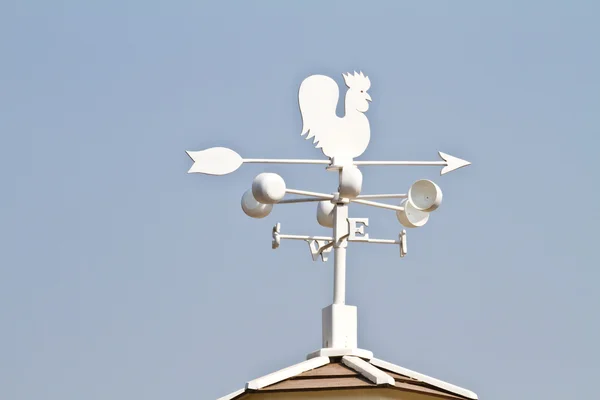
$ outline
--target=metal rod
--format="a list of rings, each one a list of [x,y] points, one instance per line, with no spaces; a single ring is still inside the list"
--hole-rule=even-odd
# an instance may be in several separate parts
[[[308,196],[313,197],[317,197],[323,199],[333,199],[334,197],[333,195],[314,192],[300,190],[290,189],[286,189],[286,193],[300,195]]]
[[[312,202],[316,202],[324,200],[323,198],[299,198],[297,199],[292,199],[282,200],[277,203],[278,204],[290,204],[295,203]]]
[[[333,304],[345,304],[345,292],[346,270],[346,247],[339,247],[334,245],[334,293]]]
[[[396,198],[406,198],[409,196],[406,194],[373,194],[371,195],[360,195],[356,197],[359,199],[377,199]]]
[[[389,239],[368,239],[368,243],[390,244],[400,244],[401,242],[397,240]]]
[[[327,164],[327,165],[331,164],[331,160],[319,160],[297,159],[243,159],[243,163],[255,163],[278,164]]]
[[[347,239],[349,233],[347,220],[348,216],[348,205],[344,204],[337,204],[334,208],[334,225],[333,229],[334,243],[334,285],[333,304],[345,304],[346,276],[346,254],[348,242]]]
[[[446,166],[448,161],[353,161],[354,165],[361,166],[375,165],[406,166]]]
[[[376,202],[366,200],[354,199],[350,199],[350,201],[354,203],[372,206],[380,208],[389,209],[397,211],[403,211],[404,207],[397,206]]]
[[[279,234],[280,239],[304,240],[314,240],[329,241],[333,241],[333,237],[317,236],[293,235],[283,234]]]

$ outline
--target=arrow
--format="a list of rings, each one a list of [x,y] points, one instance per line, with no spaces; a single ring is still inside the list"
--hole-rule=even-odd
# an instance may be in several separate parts
[[[286,159],[244,159],[237,153],[229,148],[219,147],[215,147],[200,151],[187,151],[188,156],[195,162],[187,173],[200,173],[212,175],[224,175],[235,171],[244,163],[288,164],[322,164],[331,165],[331,160]],[[357,166],[380,165],[419,166],[443,166],[440,175],[443,175],[457,169],[472,164],[467,161],[442,152],[437,152],[443,161],[354,161],[353,164]]]
[[[411,166],[443,166],[440,175],[442,175],[471,164],[470,162],[450,155],[442,152],[438,152],[439,156],[445,161],[354,161],[354,165],[360,166],[363,165],[388,165]]]
[[[187,173],[200,173],[212,175],[224,175],[235,171],[244,163],[291,164],[331,164],[330,160],[283,159],[244,159],[237,153],[230,149],[222,147],[217,147],[199,151],[185,151],[194,163]]]
[[[471,162],[458,158],[442,152],[438,152],[439,156],[446,162],[446,166],[441,170],[440,175],[443,175],[450,172],[463,167],[467,166],[471,164]]]

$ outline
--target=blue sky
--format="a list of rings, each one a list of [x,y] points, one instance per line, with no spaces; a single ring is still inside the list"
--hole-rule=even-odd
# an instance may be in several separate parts
[[[270,250],[270,228],[278,221],[286,233],[324,234],[314,219],[314,204],[276,207],[270,217],[255,221],[243,215],[238,202],[256,174],[266,171],[281,173],[290,188],[332,192],[336,178],[318,166],[246,166],[226,177],[186,175],[191,162],[184,152],[218,145],[233,148],[245,157],[317,158],[323,155],[300,137],[301,121],[296,98],[300,81],[313,73],[327,74],[342,84],[341,73],[361,69],[371,78],[371,144],[361,159],[435,159],[437,150],[470,160],[474,165],[439,178],[437,168],[364,167],[364,193],[403,192],[418,178],[434,179],[444,191],[444,202],[425,227],[409,231],[410,255],[400,261],[396,247],[356,245],[349,248],[348,303],[359,308],[359,344],[383,359],[471,389],[485,399],[593,397],[600,369],[599,273],[596,251],[600,215],[597,162],[600,100],[599,3],[592,1],[415,2],[137,1],[6,1],[0,3],[0,177],[3,188],[0,202],[0,396],[4,399],[212,399],[239,388],[248,380],[295,363],[320,346],[320,310],[332,301],[332,264],[313,263],[305,244],[286,241],[277,251]],[[350,216],[370,218],[370,236],[393,239],[401,229],[392,211],[355,206]]]

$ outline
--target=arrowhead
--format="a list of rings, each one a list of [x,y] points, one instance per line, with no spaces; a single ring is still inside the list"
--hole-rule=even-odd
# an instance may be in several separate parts
[[[471,164],[471,162],[458,158],[442,152],[438,152],[440,157],[446,162],[446,166],[442,168],[440,175],[443,175],[450,172],[460,168]]]
[[[185,151],[194,162],[194,163],[187,173],[200,173],[212,175],[224,175],[232,172],[236,170],[242,165],[243,161],[240,155],[230,149],[221,147],[217,147],[199,151]]]

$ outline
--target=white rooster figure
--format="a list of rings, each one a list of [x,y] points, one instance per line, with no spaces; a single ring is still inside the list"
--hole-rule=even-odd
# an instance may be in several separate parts
[[[336,109],[339,97],[339,89],[337,84],[332,78],[321,75],[311,75],[301,83],[299,91],[299,102],[303,123],[302,135],[307,135],[306,139],[314,138],[315,148],[321,148],[324,154],[333,159],[333,165],[340,166],[351,164],[353,158],[360,156],[367,148],[370,138],[370,125],[365,113],[368,109],[371,98],[367,92],[370,87],[370,79],[361,72],[355,73],[341,74],[348,88],[345,98],[345,116],[341,118],[336,115]]]

